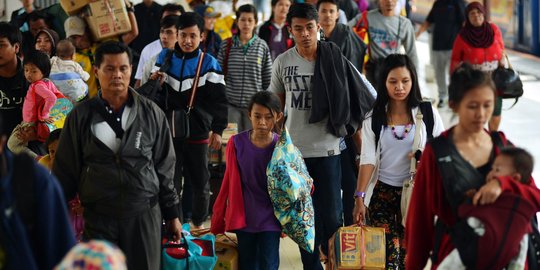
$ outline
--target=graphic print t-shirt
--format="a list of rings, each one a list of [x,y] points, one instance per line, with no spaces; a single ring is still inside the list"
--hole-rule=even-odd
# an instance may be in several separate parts
[[[9,78],[0,77],[0,112],[2,116],[4,124],[4,128],[6,132],[10,133],[15,127],[18,124],[22,121],[22,108],[28,87],[28,83],[25,79],[21,61],[19,60],[17,69],[18,71],[16,75]]]
[[[289,131],[294,144],[301,152],[303,156],[307,158],[318,157],[325,157],[340,154],[339,145],[339,138],[335,136],[327,131],[327,118],[319,122],[311,124],[309,122],[312,106],[312,87],[311,83],[314,72],[315,65],[315,61],[310,62],[300,56],[295,46],[277,57],[272,68],[272,77],[270,86],[270,90],[277,94],[285,94],[285,111],[287,115],[286,126]]]

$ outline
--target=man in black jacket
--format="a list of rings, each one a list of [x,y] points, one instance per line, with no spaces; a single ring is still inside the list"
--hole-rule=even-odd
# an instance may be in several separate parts
[[[64,190],[67,199],[72,199],[78,192],[84,209],[85,228],[83,238],[88,239],[105,239],[117,244],[126,256],[129,269],[160,269],[160,247],[162,216],[167,222],[169,232],[179,239],[181,232],[181,224],[179,220],[179,199],[174,187],[173,180],[175,157],[172,140],[164,113],[152,102],[142,97],[129,87],[129,81],[132,69],[131,62],[131,54],[127,46],[119,42],[111,41],[102,44],[96,49],[94,71],[101,86],[98,96],[80,104],[72,111],[66,120],[57,151],[53,170]]]

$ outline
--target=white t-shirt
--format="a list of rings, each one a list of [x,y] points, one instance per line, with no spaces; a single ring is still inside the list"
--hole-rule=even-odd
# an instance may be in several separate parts
[[[163,48],[159,39],[158,39],[154,41],[145,46],[141,52],[141,53],[138,64],[136,73],[134,78],[140,81],[143,75],[143,69],[145,65],[146,62],[152,57],[158,54],[162,51]]]
[[[294,144],[301,152],[303,156],[307,158],[332,156],[340,154],[339,145],[339,138],[328,132],[327,127],[328,118],[316,123],[310,124],[309,119],[312,107],[312,86],[311,82],[314,73],[315,61],[310,62],[300,56],[295,46],[277,57],[272,66],[272,76],[269,90],[279,94],[285,93],[285,110],[287,114],[286,126],[288,129]]]
[[[410,160],[407,155],[412,151],[413,140],[415,133],[415,125],[412,125],[411,129],[407,134],[403,140],[398,140],[394,135],[390,127],[386,127],[381,136],[381,157],[379,171],[379,180],[382,182],[395,187],[402,187],[404,180],[410,176]],[[395,126],[395,131],[398,136],[403,136],[405,132],[405,125]]]

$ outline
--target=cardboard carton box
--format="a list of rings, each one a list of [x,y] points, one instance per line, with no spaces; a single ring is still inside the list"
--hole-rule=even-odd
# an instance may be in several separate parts
[[[363,254],[362,259],[363,259],[362,264],[364,269],[372,270],[385,269],[386,263],[386,250],[385,229],[377,227],[366,227],[361,227],[362,231],[363,248],[362,250]]]
[[[89,2],[89,0],[60,0],[60,4],[63,10],[69,15],[77,15]]]
[[[342,227],[329,239],[328,264],[327,270],[365,269],[372,270],[385,269],[386,256],[385,237],[384,228],[349,226],[351,227]]]
[[[238,132],[237,124],[235,123],[228,123],[228,124],[227,128],[223,131],[222,138],[222,146],[220,150],[217,150],[209,149],[209,163],[212,164],[218,164],[225,163],[226,161],[226,146],[229,140],[232,136],[237,134]]]
[[[125,5],[124,0],[97,0],[97,1],[89,3],[86,12],[86,21],[96,41],[105,39],[119,35],[131,31],[131,26]]]

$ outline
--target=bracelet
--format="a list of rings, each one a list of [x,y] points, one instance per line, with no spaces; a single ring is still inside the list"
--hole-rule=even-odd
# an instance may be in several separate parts
[[[366,193],[364,192],[356,191],[354,194],[354,198],[357,199],[355,198],[360,198],[364,199],[366,195]]]
[[[355,161],[360,161],[361,157],[361,155],[360,154],[356,154],[355,159]]]

